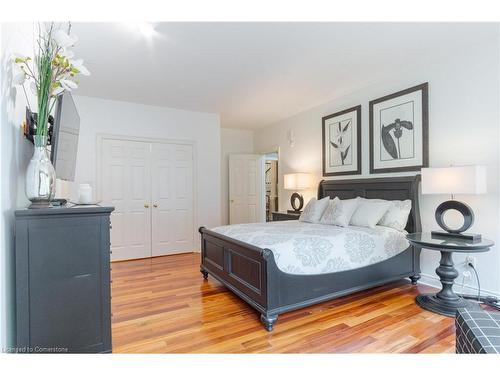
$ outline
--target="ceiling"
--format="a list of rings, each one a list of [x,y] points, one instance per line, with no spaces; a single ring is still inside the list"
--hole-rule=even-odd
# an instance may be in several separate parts
[[[440,54],[490,37],[499,31],[497,24],[449,23],[210,23],[155,23],[153,33],[141,24],[111,23],[75,23],[72,30],[79,38],[75,51],[77,57],[82,58],[93,75],[81,78],[78,94],[139,103],[220,114],[222,127],[254,129],[283,119],[342,94],[362,87],[388,76],[391,72],[424,61],[433,55]]]

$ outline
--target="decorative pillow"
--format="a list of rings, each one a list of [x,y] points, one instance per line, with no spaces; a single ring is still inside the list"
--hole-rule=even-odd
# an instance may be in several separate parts
[[[325,211],[320,221],[321,224],[326,224],[335,225],[343,227],[348,227],[350,220],[358,205],[358,198],[344,200],[340,200],[337,196],[334,199],[330,201],[328,206]]]
[[[352,216],[350,222],[351,225],[365,227],[374,228],[377,224],[382,218],[389,209],[391,207],[391,203],[389,201],[379,200],[372,200],[361,198],[360,197],[358,206],[356,210]]]
[[[316,198],[312,198],[307,204],[299,218],[299,221],[304,222],[314,223],[318,223],[328,205],[330,198],[326,197],[318,201]]]
[[[395,201],[389,201],[391,204],[388,211],[387,211],[378,223],[378,225],[389,227],[395,229],[399,231],[403,231],[405,229],[411,209],[412,205],[411,200],[407,200],[401,201],[397,200]]]

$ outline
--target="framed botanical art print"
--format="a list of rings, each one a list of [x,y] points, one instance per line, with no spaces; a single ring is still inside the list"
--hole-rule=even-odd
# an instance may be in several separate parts
[[[344,110],[322,118],[322,136],[323,168],[323,176],[348,175],[361,174],[361,105]]]
[[[417,171],[428,166],[428,82],[369,102],[370,152],[370,173],[381,173],[394,172]]]

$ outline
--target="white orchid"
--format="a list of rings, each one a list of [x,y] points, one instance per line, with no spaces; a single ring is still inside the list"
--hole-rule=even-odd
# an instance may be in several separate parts
[[[13,67],[13,75],[12,82],[16,85],[22,85],[25,83],[26,79],[27,78],[26,73],[22,67],[17,64],[16,63]]]
[[[24,55],[18,53],[14,53],[13,55],[12,53],[12,60],[16,63],[25,63],[30,60],[31,60],[31,58]]]
[[[75,74],[81,74],[85,76],[89,76],[91,74],[90,73],[87,68],[83,65],[83,59],[71,60],[70,58],[70,63],[72,67],[72,72]]]
[[[63,48],[60,54],[65,57],[69,59],[72,59],[74,57],[74,53],[71,49],[67,48]]]
[[[28,79],[30,88],[35,96],[41,95],[38,99],[38,118],[37,135],[47,135],[47,125],[48,117],[54,106],[57,97],[65,91],[71,91],[78,88],[78,84],[73,79],[78,75],[90,75],[89,71],[84,65],[82,59],[75,59],[72,48],[79,38],[70,33],[71,27],[70,23],[67,32],[60,28],[56,30],[52,22],[47,28],[41,27],[37,43],[39,48],[33,61],[30,57],[17,54],[11,58],[14,63],[12,80],[15,85],[24,85]],[[27,98],[29,107],[29,98]]]
[[[64,92],[65,89],[60,85],[54,89],[53,92],[53,96],[56,97],[60,95],[60,94]]]
[[[64,48],[73,46],[77,41],[78,39],[76,35],[70,35],[70,34],[63,31],[64,30],[58,29],[53,36],[54,41],[55,41],[58,46]]]
[[[75,82],[68,79],[61,79],[59,82],[63,89],[70,91],[74,89],[78,88],[78,86]]]

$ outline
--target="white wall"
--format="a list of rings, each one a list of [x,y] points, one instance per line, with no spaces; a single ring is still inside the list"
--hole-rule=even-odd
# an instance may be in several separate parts
[[[209,227],[216,226],[220,224],[220,155],[220,123],[219,116],[215,114],[187,111],[168,108],[79,96],[75,96],[75,102],[81,118],[79,145],[75,181],[75,186],[80,183],[90,183],[95,189],[96,183],[96,140],[98,134],[106,134],[175,140],[187,140],[194,141],[196,145],[197,193],[197,210],[196,225]]]
[[[254,153],[254,132],[249,130],[231,129],[223,128],[221,130],[221,222],[223,226],[229,224],[229,155],[237,153]]]
[[[32,145],[24,139],[20,130],[20,126],[25,116],[26,100],[21,88],[14,88],[12,84],[11,57],[12,53],[31,54],[33,49],[33,27],[31,23],[20,24],[10,23],[1,26],[1,56],[0,79],[1,90],[0,125],[0,187],[1,191],[0,208],[1,215],[0,222],[0,349],[13,344],[15,307],[14,280],[14,224],[13,211],[19,207],[26,207],[28,202],[24,194],[24,174],[27,164],[32,153]],[[35,103],[30,95],[31,105]]]
[[[347,95],[335,99],[255,132],[255,149],[257,153],[280,145],[280,182],[285,173],[300,171],[313,173],[318,183],[322,178],[321,117],[360,104],[362,105],[362,176],[351,177],[367,177],[369,173],[369,146],[368,101],[425,82],[429,82],[429,146],[430,166],[443,166],[467,164],[483,164],[488,166],[488,194],[480,196],[460,196],[456,198],[471,204],[476,214],[476,222],[471,230],[499,242],[499,173],[499,42],[497,33],[492,33],[491,38],[480,40],[473,46],[462,46],[455,54],[444,57],[429,57],[425,65],[403,68],[383,81]],[[500,253],[498,245],[488,253],[477,255],[482,287],[488,291],[500,293]],[[420,201],[423,230],[439,229],[434,220],[434,211],[438,204],[448,198],[444,196],[422,196]],[[422,254],[422,273],[428,275],[427,279],[436,281],[434,272],[438,261],[438,253],[424,250]],[[288,207],[291,192],[280,190],[280,204],[282,208]],[[293,130],[295,135],[295,145],[292,149],[287,142],[287,130]],[[315,195],[315,189],[304,194],[306,199]],[[464,257],[455,256],[456,263]]]

